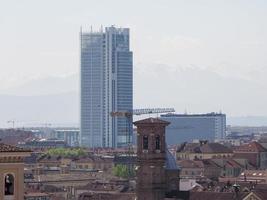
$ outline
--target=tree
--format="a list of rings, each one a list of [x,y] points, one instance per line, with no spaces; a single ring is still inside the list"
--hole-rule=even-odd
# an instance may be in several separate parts
[[[112,169],[114,175],[122,178],[127,178],[129,175],[128,170],[126,165],[123,165],[120,164],[116,165],[114,168],[113,166],[113,171]]]
[[[71,158],[76,157],[81,157],[86,155],[86,153],[83,149],[79,148],[72,149],[68,148],[53,148],[55,149],[50,149],[45,153],[49,156],[60,156],[66,158],[66,157],[70,158],[71,156]]]
[[[135,176],[135,172],[133,168],[128,169],[127,165],[117,164],[119,165],[117,165],[112,169],[113,175],[123,178],[129,178]]]

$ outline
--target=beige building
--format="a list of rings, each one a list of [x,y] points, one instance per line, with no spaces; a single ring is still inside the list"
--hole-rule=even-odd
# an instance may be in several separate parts
[[[210,143],[207,141],[201,141],[198,143],[185,143],[180,146],[177,150],[176,155],[177,160],[191,160],[200,159],[198,160],[217,158],[225,158],[232,157],[233,155],[233,151],[229,148],[221,144],[217,143]]]
[[[25,157],[30,156],[30,152],[26,150],[6,144],[0,143],[0,195],[0,199],[3,200],[24,200],[24,165],[23,161]]]

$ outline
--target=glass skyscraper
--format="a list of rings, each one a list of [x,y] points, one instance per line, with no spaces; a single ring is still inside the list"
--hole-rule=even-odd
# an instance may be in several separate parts
[[[116,111],[132,111],[133,105],[133,70],[132,53],[129,49],[129,28],[116,28],[112,26],[98,32],[80,32],[81,52],[81,109],[80,113],[81,141],[81,145],[87,147],[119,147],[126,146],[128,141],[127,137],[132,136],[132,126],[128,126],[127,118],[121,117],[112,117],[110,113]]]

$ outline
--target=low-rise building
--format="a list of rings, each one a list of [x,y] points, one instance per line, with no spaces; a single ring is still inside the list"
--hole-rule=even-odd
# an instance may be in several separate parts
[[[53,139],[35,139],[33,140],[24,142],[20,142],[18,145],[19,147],[31,149],[42,149],[59,148],[64,148],[68,147],[67,143],[63,140]]]
[[[234,157],[236,158],[240,158],[247,159],[251,165],[255,166],[258,169],[266,169],[267,167],[267,149],[266,149],[259,143],[254,141],[247,144],[244,144],[234,149]]]
[[[202,161],[194,160],[179,160],[178,159],[177,164],[180,168],[180,178],[187,178],[196,179],[203,178],[204,176],[204,165]]]
[[[214,162],[210,159],[206,159],[208,160],[202,160],[202,161],[204,165],[204,176],[212,180],[217,180],[218,178],[221,174],[221,169],[222,171],[221,167]]]
[[[51,197],[52,196],[46,193],[38,192],[27,192],[26,194],[25,192],[24,199],[25,200],[52,200]]]
[[[242,171],[243,170],[243,166],[234,160],[230,158],[226,159],[212,159],[212,161],[218,165],[221,169],[221,171],[220,176],[225,177],[238,177]]]
[[[73,160],[71,164],[71,169],[84,170],[96,170],[107,171],[111,171],[114,165],[114,156],[89,156],[91,157],[82,158]]]
[[[68,146],[75,147],[79,146],[80,136],[80,132],[78,128],[65,128],[63,129],[57,129],[53,130],[51,134],[51,138],[55,138],[59,140],[62,140],[66,142]]]
[[[267,181],[267,171],[265,170],[245,170],[239,175],[238,180],[239,181],[248,182],[265,183],[266,185]]]
[[[191,160],[198,159],[202,160],[203,159],[222,158],[232,157],[233,156],[233,152],[230,148],[218,143],[210,143],[207,141],[199,141],[199,143],[184,143],[180,145],[177,149],[176,156],[177,160],[182,159],[187,159]]]

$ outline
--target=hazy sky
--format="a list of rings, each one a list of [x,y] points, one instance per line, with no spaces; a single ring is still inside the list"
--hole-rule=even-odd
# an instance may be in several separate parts
[[[1,88],[18,85],[27,80],[54,75],[63,76],[79,72],[79,30],[81,25],[88,30],[92,24],[94,30],[99,29],[101,25],[108,26],[113,24],[124,27],[129,27],[131,35],[131,48],[134,53],[135,73],[150,73],[153,64],[161,64],[175,68],[189,68],[196,67],[211,72],[215,72],[223,76],[244,79],[263,85],[267,85],[265,78],[267,74],[267,22],[267,0],[261,0],[131,0],[5,0],[0,0],[0,74]]]

